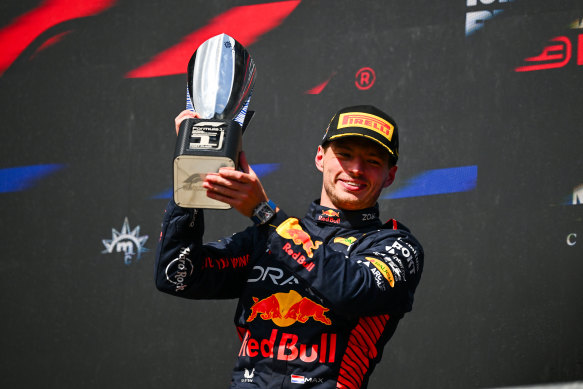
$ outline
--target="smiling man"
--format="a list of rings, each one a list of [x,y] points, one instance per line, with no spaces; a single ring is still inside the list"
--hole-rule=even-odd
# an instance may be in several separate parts
[[[413,296],[421,276],[424,258],[423,249],[407,228],[393,218],[384,224],[380,221],[377,201],[382,190],[393,182],[397,170],[398,150],[398,132],[396,122],[389,116],[371,105],[345,107],[332,118],[316,154],[315,163],[323,176],[321,198],[313,202],[304,218],[289,217],[268,198],[259,180],[242,154],[240,160],[241,171],[223,167],[218,173],[208,174],[203,185],[209,197],[227,203],[244,215],[251,217],[253,226],[217,242],[202,243],[204,224],[202,210],[180,208],[171,200],[165,213],[156,261],[156,285],[161,291],[186,298],[202,299],[238,298],[234,322],[242,342],[231,380],[231,388],[297,388],[300,383],[302,388],[365,388],[372,372],[381,358],[384,346],[391,337],[404,314],[412,309]],[[185,110],[176,119],[177,127],[184,118],[196,115]]]

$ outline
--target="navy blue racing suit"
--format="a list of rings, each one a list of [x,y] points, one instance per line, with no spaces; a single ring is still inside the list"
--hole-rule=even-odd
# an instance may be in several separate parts
[[[239,299],[234,321],[242,343],[232,375],[231,388],[366,388],[370,374],[381,358],[384,346],[394,332],[402,316],[412,309],[413,297],[423,269],[423,249],[406,227],[393,220],[383,225],[379,219],[378,206],[358,211],[345,211],[323,207],[314,201],[303,219],[289,218],[281,209],[267,225],[253,226],[220,241],[203,244],[204,223],[202,210],[180,208],[171,200],[166,210],[156,256],[156,285],[159,290],[173,295],[194,299]]]

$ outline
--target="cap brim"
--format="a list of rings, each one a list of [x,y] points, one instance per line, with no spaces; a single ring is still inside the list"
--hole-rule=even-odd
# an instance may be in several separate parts
[[[397,158],[393,150],[392,150],[386,145],[375,137],[359,133],[351,132],[348,132],[344,133],[336,134],[328,138],[326,138],[324,144],[326,141],[330,141],[343,137],[360,137],[365,138],[371,140],[375,142],[387,150],[392,158]]]

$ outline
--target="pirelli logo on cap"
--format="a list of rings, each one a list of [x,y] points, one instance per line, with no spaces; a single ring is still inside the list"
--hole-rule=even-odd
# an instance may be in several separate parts
[[[350,113],[343,113],[339,115],[338,125],[338,129],[349,127],[360,127],[368,129],[378,133],[382,135],[390,141],[392,138],[394,130],[394,126],[387,121],[377,116],[371,114],[358,112],[354,112]]]

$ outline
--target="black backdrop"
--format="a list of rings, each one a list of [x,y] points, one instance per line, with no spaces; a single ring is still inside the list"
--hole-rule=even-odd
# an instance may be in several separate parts
[[[184,106],[186,64],[200,37],[209,38],[220,28],[245,44],[257,63],[258,77],[250,108],[257,111],[243,144],[270,197],[289,214],[302,215],[320,189],[320,176],[313,164],[316,146],[331,115],[345,104],[372,103],[393,114],[401,128],[401,157],[397,179],[379,201],[383,218],[395,217],[411,227],[426,249],[426,265],[413,312],[404,319],[371,381],[371,388],[479,388],[583,380],[583,207],[583,141],[580,132],[583,121],[583,3],[551,1],[458,0],[454,2],[313,0],[273,2],[214,1],[52,0],[0,4],[0,101],[2,105],[2,152],[0,156],[2,351],[0,386],[24,388],[226,387],[239,342],[232,324],[235,301],[187,301],[157,293],[153,283],[154,251],[171,181],[171,161],[175,138],[172,119]],[[244,228],[250,221],[232,211],[211,211],[205,239],[215,239]],[[137,72],[149,64],[160,65],[147,75]],[[190,47],[186,57],[177,54],[176,47]],[[265,29],[248,33],[256,23]]]

